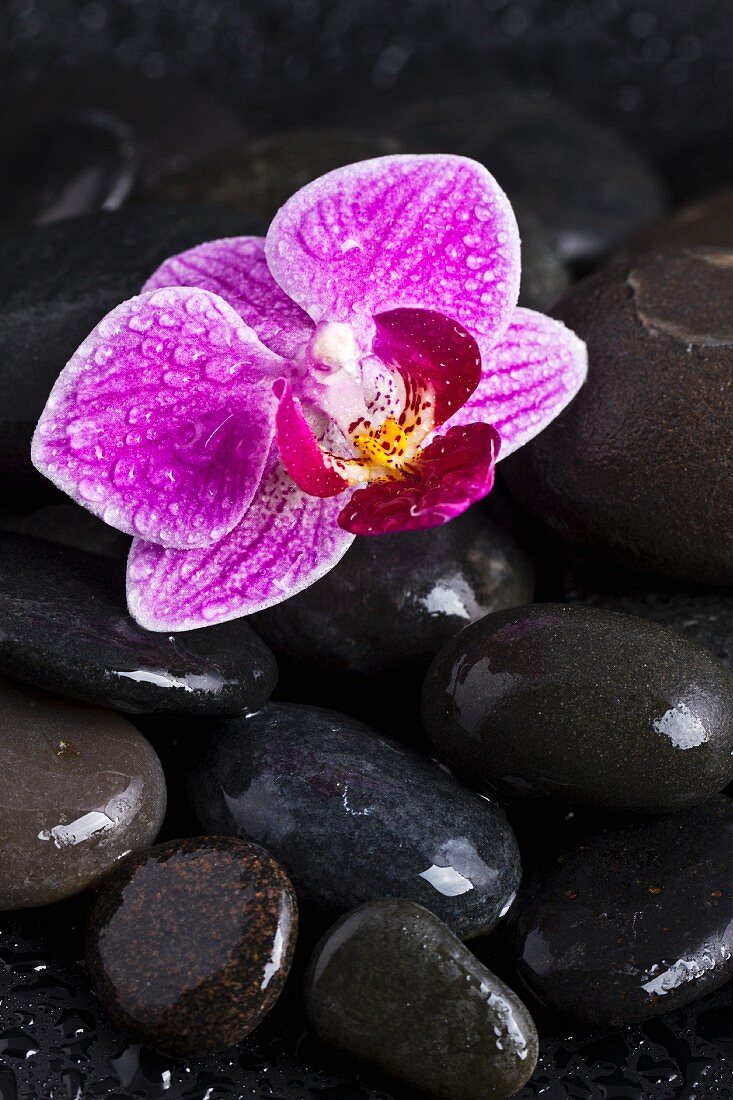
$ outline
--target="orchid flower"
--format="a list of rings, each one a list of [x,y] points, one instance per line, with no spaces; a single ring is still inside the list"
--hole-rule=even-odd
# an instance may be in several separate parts
[[[560,322],[517,306],[520,271],[518,229],[509,201],[488,170],[467,158],[445,155],[402,155],[375,159],[333,171],[300,190],[278,212],[265,238],[243,237],[206,242],[164,262],[136,296],[103,318],[60,374],[38,424],[32,446],[32,462],[56,485],[109,524],[134,536],[126,574],[128,602],[132,617],[149,630],[182,631],[247,615],[285,599],[319,579],[340,560],[355,536],[409,530],[445,523],[492,489],[495,463],[538,433],[566,406],[583,383],[587,369],[584,344]]]

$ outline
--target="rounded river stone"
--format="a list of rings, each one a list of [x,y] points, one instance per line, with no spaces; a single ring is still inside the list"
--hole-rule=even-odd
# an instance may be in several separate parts
[[[510,918],[510,932],[522,981],[546,1005],[600,1025],[622,1025],[679,1008],[726,983],[733,975],[733,802],[724,795],[687,812],[593,836],[526,880]]]
[[[0,670],[39,687],[133,713],[165,712],[198,715],[227,716],[247,713],[265,704],[277,680],[277,668],[271,653],[244,620],[173,634],[144,631],[128,614],[125,605],[125,563],[39,539],[0,533]]]
[[[471,156],[485,164],[515,204],[533,211],[551,238],[555,252],[562,261],[586,264],[611,253],[634,233],[661,216],[667,203],[664,185],[646,157],[616,133],[582,114],[570,103],[547,96],[533,96],[485,66],[473,73],[450,65],[432,66],[422,80],[416,78],[409,90],[389,89],[372,117],[387,132],[394,133],[410,151],[456,152]]]
[[[690,581],[733,584],[733,389],[729,384],[733,361],[733,252],[718,250],[687,250],[647,254],[614,264],[567,292],[554,312],[589,345],[589,379],[569,407],[543,433],[501,465],[512,492],[529,511],[567,541],[605,552],[629,566]]]
[[[324,937],[313,954],[306,979],[306,1009],[310,1026],[326,1042],[399,1078],[418,1091],[434,1097],[467,1100],[503,1100],[513,1095],[531,1076],[537,1059],[537,1034],[528,1010],[512,990],[480,963],[435,915],[413,902],[398,899],[369,902],[341,918]]]
[[[23,232],[0,242],[0,417],[0,504],[26,511],[35,503],[59,496],[48,480],[36,472],[30,463],[30,443],[33,431],[55,381],[66,362],[107,312],[139,291],[148,277],[165,258],[210,238],[263,232],[262,222],[244,214],[215,208],[152,204],[110,213],[93,215]]]
[[[669,811],[693,806],[723,789],[733,778],[733,676],[708,651],[676,633],[630,615],[572,606],[541,604],[490,615],[468,627],[444,648],[429,670],[423,690],[423,716],[427,733],[439,757],[476,786],[521,798],[552,794],[568,801],[644,813]]]
[[[570,559],[546,587],[549,599],[618,611],[655,621],[661,625],[676,630],[712,651],[721,663],[733,672],[733,588],[683,584],[662,579],[654,580],[624,568],[577,557]]]
[[[534,593],[534,573],[529,559],[514,539],[494,501],[473,508],[445,525],[425,531],[357,538],[340,563],[320,580],[301,593],[256,615],[252,621],[280,660],[302,669],[374,678],[388,672],[403,674],[408,668],[424,669],[443,644],[464,626],[488,612],[530,601]]]
[[[113,712],[30,691],[0,677],[0,738],[3,766],[0,770],[0,910],[46,905],[86,889],[109,872],[127,853],[144,849],[154,842],[162,823],[166,806],[166,785],[161,765],[152,747],[133,726]]]
[[[384,135],[330,127],[297,128],[263,138],[246,148],[239,143],[215,151],[213,155],[169,176],[154,189],[153,196],[158,199],[222,205],[260,215],[269,222],[278,210],[297,190],[333,169],[359,161],[400,152],[402,148],[398,140]]]
[[[55,111],[49,104],[50,110],[36,115],[34,111],[13,112],[12,124],[0,134],[0,228],[4,232],[21,229],[26,225],[47,225],[65,218],[119,208],[133,188],[136,173],[135,152],[130,133],[117,120],[90,112],[73,112]]]
[[[286,868],[302,901],[336,914],[365,901],[384,896],[409,898],[436,912],[464,940],[490,931],[509,907],[519,883],[521,871],[517,844],[502,810],[469,789],[421,755],[334,711],[290,704],[270,704],[256,715],[226,723],[208,740],[190,785],[196,814],[206,832],[237,835],[264,845]]]
[[[226,1048],[248,1036],[277,1001],[290,967],[297,931],[297,907],[293,888],[281,867],[260,847],[231,838],[199,837],[162,844],[129,859],[104,886],[90,913],[86,961],[101,1000],[115,1022],[155,1049],[175,1056],[192,1056]]]
[[[733,249],[733,188],[717,192],[691,204],[683,206],[669,216],[635,238],[632,244],[635,255],[643,251],[707,247],[721,249]]]

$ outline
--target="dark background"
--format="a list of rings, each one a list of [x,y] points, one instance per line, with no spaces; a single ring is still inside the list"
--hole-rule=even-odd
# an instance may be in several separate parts
[[[49,76],[101,62],[156,78],[172,75],[196,78],[228,93],[238,110],[257,127],[313,121],[334,98],[360,100],[366,88],[385,90],[399,86],[408,72],[423,69],[437,78],[447,68],[457,75],[499,67],[523,85],[540,93],[556,92],[631,135],[661,159],[688,149],[729,142],[733,111],[733,14],[729,0],[376,0],[87,0],[5,0],[0,11],[0,90],[10,99]]]

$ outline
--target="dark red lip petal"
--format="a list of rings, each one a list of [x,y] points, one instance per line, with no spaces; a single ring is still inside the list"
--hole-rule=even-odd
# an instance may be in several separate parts
[[[452,428],[423,451],[415,467],[415,476],[405,480],[386,479],[375,482],[355,492],[339,516],[339,525],[355,535],[372,535],[423,529],[442,524],[462,513],[475,501],[486,495],[492,489],[495,463],[500,441],[498,434],[491,425],[478,423]]]
[[[462,407],[477,387],[481,377],[481,357],[478,345],[474,339],[461,325],[438,312],[419,309],[398,309],[375,315],[376,333],[373,345],[374,354],[401,374],[408,388],[431,389],[435,398],[434,426],[440,426]]]

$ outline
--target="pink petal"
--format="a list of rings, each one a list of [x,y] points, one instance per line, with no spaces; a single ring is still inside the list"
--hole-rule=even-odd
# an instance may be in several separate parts
[[[307,314],[286,295],[270,274],[264,251],[264,237],[235,237],[206,242],[164,261],[145,284],[144,291],[173,286],[191,286],[207,290],[220,296],[233,307],[267,347],[286,358],[292,357],[312,336],[314,326]]]
[[[434,405],[430,412],[435,427],[441,425],[464,404],[477,387],[481,377],[481,358],[477,343],[464,328],[441,314],[426,310],[400,309],[378,315],[374,318],[376,329],[373,351],[380,360],[397,371],[402,377],[408,392],[427,389],[431,392]]]
[[[504,458],[543,430],[568,404],[581,388],[587,373],[587,354],[585,344],[559,321],[523,308],[518,308],[504,337],[495,348],[483,350],[482,378],[475,392],[453,418],[455,424],[486,422],[493,424],[501,436],[500,458]]]
[[[280,398],[276,419],[277,440],[281,459],[286,469],[298,487],[308,494],[318,497],[330,497],[343,492],[349,485],[348,481],[338,474],[321,449],[303,412],[300,403],[295,399],[289,386],[284,380],[277,380],[275,391]]]
[[[445,435],[438,437],[422,452],[419,462],[419,480],[382,480],[355,491],[350,500],[339,516],[339,523],[354,535],[371,535],[422,529],[442,524],[462,513],[475,501],[486,495],[492,489],[496,456],[499,446],[499,436],[489,424],[474,424],[450,428]]]
[[[337,499],[321,499],[302,493],[294,484],[278,460],[273,447],[259,492],[239,526],[214,546],[204,550],[168,550],[137,538],[133,544],[129,556],[127,590],[130,613],[146,630],[175,631],[197,628],[251,614],[280,602],[314,583],[338,562],[354,539],[338,525],[337,518],[342,502]]]
[[[259,486],[274,431],[276,404],[271,380],[282,372],[284,361],[264,347],[227,302],[203,290],[173,287],[148,293],[117,306],[90,334],[60,374],[38,424],[31,449],[34,465],[73,499],[117,529],[174,547],[207,546],[237,525]]]
[[[283,290],[317,321],[334,320],[353,324],[363,341],[372,331],[372,315],[400,308],[430,309],[458,321],[473,335],[495,343],[506,329],[518,297],[520,267],[518,230],[509,200],[488,171],[473,160],[451,155],[400,155],[374,159],[335,170],[302,188],[284,205],[273,220],[265,242],[270,271]]]

